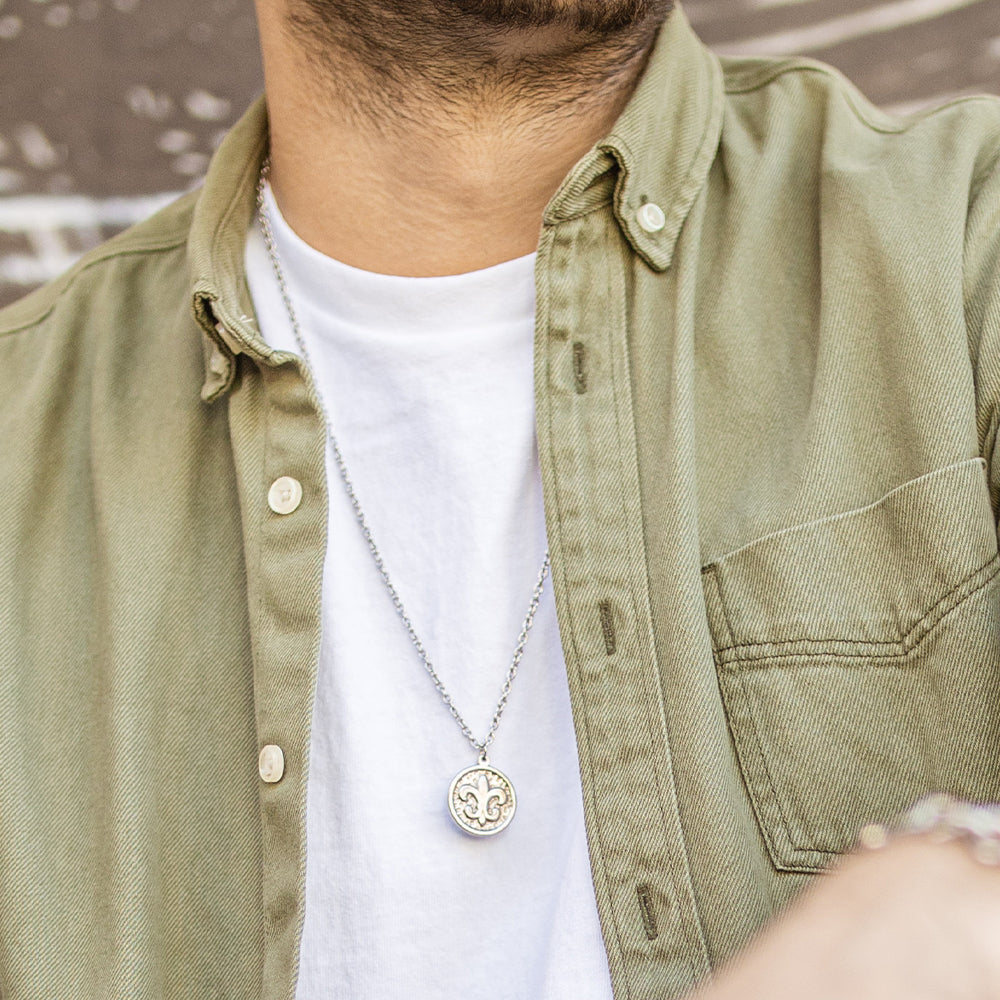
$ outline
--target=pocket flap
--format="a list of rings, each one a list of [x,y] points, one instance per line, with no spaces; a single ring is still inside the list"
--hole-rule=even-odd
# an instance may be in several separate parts
[[[983,461],[965,461],[904,484],[870,506],[767,536],[727,555],[704,570],[703,580],[721,693],[733,742],[749,795],[775,865],[786,870],[810,871],[822,869],[835,854],[849,849],[863,823],[889,820],[928,791],[943,791],[984,802],[1000,798],[1000,560]]]
[[[860,644],[897,646],[918,640],[915,631],[927,615],[995,557],[997,545],[982,459],[972,459],[936,471],[902,485],[872,505],[766,536],[725,556],[706,569],[718,591],[719,601],[708,601],[714,634],[725,638],[722,649],[788,643]]]

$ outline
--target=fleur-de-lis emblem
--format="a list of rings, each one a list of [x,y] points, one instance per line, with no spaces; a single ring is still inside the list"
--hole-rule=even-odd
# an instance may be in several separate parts
[[[501,817],[501,809],[507,802],[507,793],[503,788],[490,786],[487,774],[480,772],[474,782],[467,782],[458,786],[457,795],[463,806],[464,815],[471,821],[478,823],[481,828],[488,824],[497,822]]]
[[[464,833],[479,837],[489,837],[505,829],[513,817],[516,807],[516,797],[514,788],[507,776],[487,762],[482,753],[479,764],[465,769],[455,776],[449,788],[448,797],[448,808],[452,818]]]

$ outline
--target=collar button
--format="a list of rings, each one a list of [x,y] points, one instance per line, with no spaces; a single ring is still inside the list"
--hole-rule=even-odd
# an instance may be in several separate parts
[[[642,205],[638,210],[636,216],[638,224],[646,233],[654,234],[663,230],[666,223],[665,213],[659,205],[650,202]]]

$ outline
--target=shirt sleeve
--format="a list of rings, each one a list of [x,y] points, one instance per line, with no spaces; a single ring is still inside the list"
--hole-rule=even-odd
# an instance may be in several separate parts
[[[964,304],[975,382],[977,426],[983,456],[987,460],[990,493],[994,514],[1000,515],[1000,381],[1000,139],[994,143],[993,155],[986,159],[972,187],[966,232],[964,270]],[[996,129],[1000,132],[1000,113]]]

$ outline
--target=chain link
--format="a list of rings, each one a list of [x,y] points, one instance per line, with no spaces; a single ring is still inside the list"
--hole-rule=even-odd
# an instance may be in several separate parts
[[[487,735],[478,741],[456,706],[431,661],[423,644],[419,638],[387,570],[352,482],[325,406],[320,402],[336,465],[357,520],[374,562],[399,617],[403,623],[424,667],[441,699],[469,743],[478,754],[481,762],[485,762],[488,750],[494,740],[516,676],[543,592],[545,580],[550,570],[550,556],[547,550],[532,595],[530,605],[519,634],[516,647],[502,686],[500,696]],[[265,159],[258,182],[257,201],[259,224],[302,360],[312,369],[312,365],[289,293],[267,210],[265,192],[270,165]]]

